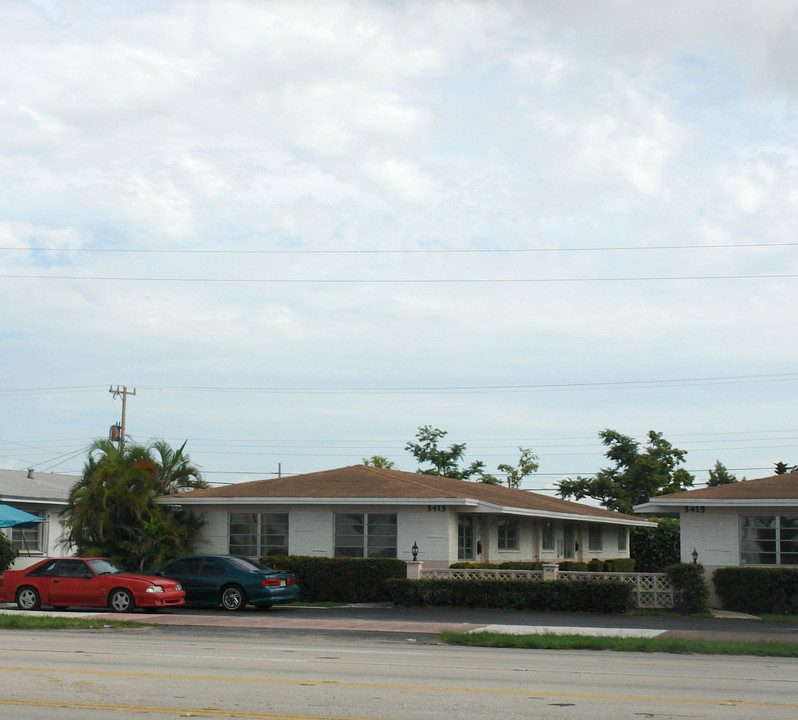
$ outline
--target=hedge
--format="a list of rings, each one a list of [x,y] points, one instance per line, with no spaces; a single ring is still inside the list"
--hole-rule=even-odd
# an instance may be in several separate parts
[[[387,582],[392,599],[397,606],[440,606],[526,610],[607,613],[623,613],[633,605],[633,591],[630,585],[615,581],[564,581],[496,580],[491,581],[458,579],[418,580],[396,579]]]
[[[724,609],[752,614],[770,613],[775,614],[798,614],[798,568],[727,567],[717,569],[712,577],[716,592],[720,598]]]
[[[674,588],[676,599],[674,606],[675,610],[686,613],[700,613],[708,611],[709,589],[705,580],[703,566],[699,564],[677,563],[666,568],[665,570],[669,577]]]
[[[406,562],[396,559],[361,559],[294,556],[268,556],[260,559],[263,564],[285,571],[295,573],[302,593],[302,599],[311,602],[344,602],[349,603],[384,602],[391,600],[386,582],[390,579],[407,577]]]
[[[593,559],[586,563],[579,561],[560,561],[556,563],[561,571],[613,572],[634,572],[635,562],[632,558],[612,558],[603,560]],[[498,563],[487,563],[459,562],[451,565],[450,569],[505,569],[528,570],[541,570],[545,562],[539,561],[509,561]]]

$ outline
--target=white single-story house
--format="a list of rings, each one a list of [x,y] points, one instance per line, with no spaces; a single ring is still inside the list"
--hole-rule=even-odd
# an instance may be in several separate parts
[[[635,512],[665,516],[680,517],[681,562],[691,562],[695,559],[704,566],[709,578],[718,567],[745,566],[775,566],[798,567],[798,471],[759,479],[747,480],[672,494],[657,496],[634,508]]]
[[[51,473],[43,473],[32,470],[20,470],[0,469],[0,502],[32,514],[45,518],[46,522],[40,523],[33,527],[21,528],[12,527],[0,529],[4,533],[10,538],[14,547],[18,549],[20,554],[12,567],[23,568],[47,556],[69,554],[68,549],[59,544],[63,534],[63,528],[60,523],[60,516],[67,503],[70,490],[79,479],[77,476]]]
[[[199,551],[257,557],[276,554],[334,557],[382,557],[412,560],[415,545],[418,557],[427,567],[442,568],[459,561],[484,562],[582,560],[629,557],[629,527],[654,525],[641,518],[517,489],[403,471],[359,465],[330,470],[191,491],[161,498],[161,502],[182,506],[202,515],[206,522]]]

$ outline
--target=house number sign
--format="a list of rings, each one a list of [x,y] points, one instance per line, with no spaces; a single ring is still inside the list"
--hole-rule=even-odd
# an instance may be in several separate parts
[[[427,511],[430,512],[445,512],[447,508],[446,507],[445,505],[427,505]]]
[[[705,513],[705,506],[683,506],[683,512],[688,513]]]

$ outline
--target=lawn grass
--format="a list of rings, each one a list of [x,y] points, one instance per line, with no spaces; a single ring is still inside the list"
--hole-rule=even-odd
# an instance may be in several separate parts
[[[549,633],[530,635],[519,635],[485,632],[463,633],[445,631],[438,634],[438,638],[446,644],[471,646],[517,648],[521,649],[598,650],[719,655],[749,655],[779,657],[798,657],[798,643],[762,642],[735,642],[678,638],[649,638],[564,635]]]
[[[24,629],[28,630],[49,629],[106,629],[110,628],[117,629],[138,628],[146,626],[141,622],[122,620],[114,620],[92,617],[83,618],[69,617],[60,617],[26,614],[0,614],[0,629]]]

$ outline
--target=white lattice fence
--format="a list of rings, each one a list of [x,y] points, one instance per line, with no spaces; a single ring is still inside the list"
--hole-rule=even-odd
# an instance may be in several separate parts
[[[675,592],[668,576],[663,573],[609,573],[574,571],[559,571],[556,578],[563,580],[580,580],[584,581],[611,580],[632,584],[636,608],[672,608],[675,603]],[[543,570],[477,569],[422,569],[421,574],[422,579],[476,579],[480,580],[511,579],[541,580],[543,576]]]

